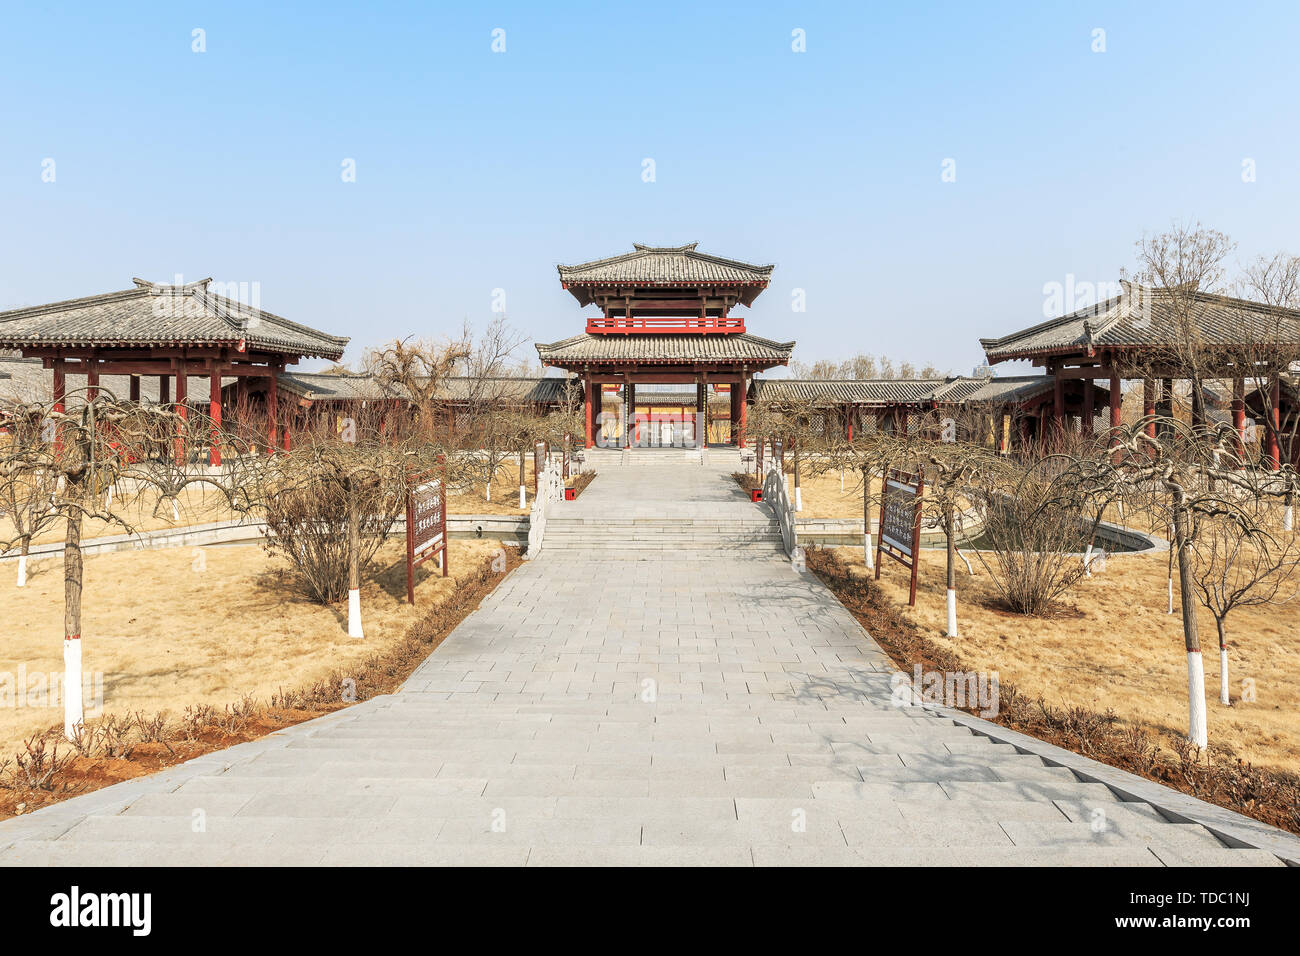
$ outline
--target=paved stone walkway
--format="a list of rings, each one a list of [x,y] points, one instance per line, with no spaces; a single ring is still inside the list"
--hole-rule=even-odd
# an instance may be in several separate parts
[[[544,552],[512,574],[416,672],[402,691],[153,777],[91,795],[0,826],[0,862],[12,864],[852,864],[1166,864],[1277,863],[1261,850],[1228,849],[1201,826],[1169,823],[1147,804],[1120,803],[1111,792],[925,711],[890,706],[891,664],[820,583],[777,556],[674,555],[626,560]],[[726,476],[732,462],[705,467],[604,472],[576,504],[578,513],[635,499],[638,514],[670,515],[753,510]]]

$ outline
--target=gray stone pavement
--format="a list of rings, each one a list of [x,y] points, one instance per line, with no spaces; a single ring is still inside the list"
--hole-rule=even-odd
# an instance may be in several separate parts
[[[0,862],[8,864],[718,864],[1134,865],[1277,864],[1264,850],[1228,848],[1200,825],[1169,822],[1147,803],[1121,802],[1108,788],[985,737],[930,711],[890,705],[890,661],[825,588],[779,556],[660,552],[654,559],[544,551],[515,572],[420,667],[400,692],[166,772],[0,825]],[[574,506],[579,516],[626,503],[647,515],[760,514],[726,478],[731,464],[604,472]]]

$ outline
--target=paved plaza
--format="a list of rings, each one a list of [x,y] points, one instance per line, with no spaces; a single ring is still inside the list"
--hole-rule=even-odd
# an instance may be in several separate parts
[[[1261,849],[1230,849],[1200,825],[1171,823],[1147,803],[1122,802],[1110,790],[925,710],[890,705],[891,662],[827,590],[776,551],[663,547],[629,552],[543,547],[541,554],[512,573],[412,676],[401,691],[146,779],[88,795],[0,826],[0,862],[11,864],[722,864],[1150,865],[1278,863]],[[728,476],[736,462],[717,454],[710,463],[606,468],[566,514],[597,541],[603,516],[665,521],[733,518],[762,532],[771,514],[746,500]]]

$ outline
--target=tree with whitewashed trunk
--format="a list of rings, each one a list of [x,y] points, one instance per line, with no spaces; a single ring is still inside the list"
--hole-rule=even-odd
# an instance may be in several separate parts
[[[1167,418],[1155,423],[1156,438],[1147,434],[1151,419],[1144,418],[1116,437],[1114,448],[1096,459],[1077,463],[1076,477],[1089,494],[1121,496],[1132,510],[1147,508],[1172,531],[1172,547],[1178,576],[1187,670],[1189,718],[1188,739],[1200,749],[1209,744],[1203,657],[1198,628],[1196,569],[1200,536],[1214,519],[1235,524],[1240,533],[1259,542],[1271,532],[1261,516],[1271,513],[1266,503],[1281,501],[1295,479],[1288,464],[1279,471],[1262,470],[1239,458],[1235,431],[1229,426],[1194,426]]]
[[[1214,618],[1219,644],[1220,672],[1220,703],[1231,706],[1227,626],[1229,615],[1239,608],[1291,602],[1297,594],[1297,568],[1300,564],[1300,544],[1292,533],[1265,531],[1274,517],[1259,501],[1243,500],[1239,511],[1228,514],[1213,513],[1200,517],[1193,547],[1193,583],[1201,604]],[[1239,522],[1237,514],[1244,514],[1248,520]]]
[[[123,508],[110,506],[112,488],[130,487],[139,493],[160,491],[159,473],[171,473],[156,457],[170,455],[176,441],[188,443],[215,439],[209,424],[191,423],[170,406],[150,406],[118,401],[104,388],[66,393],[63,404],[48,403],[8,404],[0,413],[13,426],[11,436],[25,436],[0,448],[0,497],[7,496],[16,485],[32,481],[48,482],[56,475],[43,519],[64,524],[64,730],[69,739],[76,739],[83,721],[82,690],[83,641],[82,614],[85,573],[82,552],[83,527],[87,519],[94,519],[130,535],[135,531]],[[204,470],[179,481],[168,480],[168,492],[192,485],[214,486],[224,492],[232,507],[248,499],[234,493],[241,469],[233,463],[217,474]],[[5,551],[11,550],[18,541],[0,542]]]
[[[972,441],[959,424],[950,418],[940,423],[938,440],[931,440],[926,454],[925,487],[922,499],[922,527],[938,528],[944,534],[946,549],[946,637],[958,638],[957,615],[956,564],[958,553],[958,542],[963,533],[962,516],[980,500],[985,500],[1002,486],[1001,476],[1008,468],[1007,462],[979,443]]]

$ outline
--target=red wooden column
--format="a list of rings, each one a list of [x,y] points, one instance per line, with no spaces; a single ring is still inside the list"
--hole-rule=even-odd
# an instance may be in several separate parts
[[[129,381],[129,400],[134,403],[140,403],[140,390],[141,392],[140,376],[136,375],[131,375]]]
[[[277,421],[278,409],[278,396],[276,370],[273,366],[270,370],[266,401],[267,405],[268,449],[268,454],[274,454],[276,450],[278,434],[278,425]]]
[[[584,397],[584,448],[589,449],[595,446],[593,431],[594,425],[593,408],[597,392],[592,379],[589,370],[585,380]]]
[[[624,447],[630,447],[639,437],[636,425],[636,409],[635,386],[630,380],[625,383],[625,400],[627,408],[626,434]],[[632,378],[629,372],[627,379]]]
[[[174,456],[176,461],[183,466],[187,463],[186,431],[188,424],[188,404],[187,370],[185,360],[181,359],[176,364],[176,410],[180,420],[177,424],[177,433],[174,445]]]
[[[220,466],[222,462],[220,442],[221,438],[222,411],[221,392],[221,370],[217,362],[213,361],[208,365],[210,385],[209,406],[210,428],[210,451],[209,462],[211,466]]]
[[[1112,444],[1119,444],[1122,422],[1122,388],[1121,379],[1117,368],[1111,364],[1110,371],[1110,396],[1109,400],[1110,416],[1110,437]]]
[[[705,447],[707,435],[707,395],[702,381],[697,377],[695,384],[696,397],[695,414],[695,444],[697,448]]]
[[[87,374],[87,380],[86,401],[91,402],[98,398],[100,381],[99,364],[97,359],[92,358],[86,360]]]
[[[1064,383],[1059,373],[1054,368],[1053,415],[1053,443],[1060,442],[1065,430],[1064,421]]]
[[[1271,371],[1269,381],[1270,399],[1268,436],[1267,437],[1267,454],[1269,467],[1276,471],[1280,466],[1280,455],[1279,434],[1280,422],[1279,413],[1280,391],[1280,380],[1276,371]]]
[[[1235,435],[1234,440],[1235,452],[1240,462],[1244,457],[1245,403],[1244,398],[1245,390],[1243,377],[1236,377],[1233,381],[1233,389],[1231,405],[1233,426]]]
[[[170,377],[167,375],[159,375],[159,402],[164,405],[171,403],[170,392]]]
[[[738,383],[732,383],[730,389],[730,432],[729,443],[738,446],[739,442],[739,411],[738,407],[739,387]]]
[[[1156,424],[1154,418],[1156,411],[1156,383],[1152,378],[1148,377],[1143,379],[1143,417],[1147,420],[1144,429],[1146,435],[1153,441],[1156,437]],[[1153,447],[1148,450],[1148,455],[1152,457],[1157,453]]]
[[[1096,389],[1094,380],[1090,378],[1083,380],[1083,409],[1081,419],[1081,434],[1090,438],[1094,434],[1095,400]]]
[[[53,412],[60,413],[65,412],[66,390],[66,381],[64,361],[61,357],[55,357],[52,362],[53,376]],[[62,451],[61,429],[56,425],[53,438],[56,454]]]

